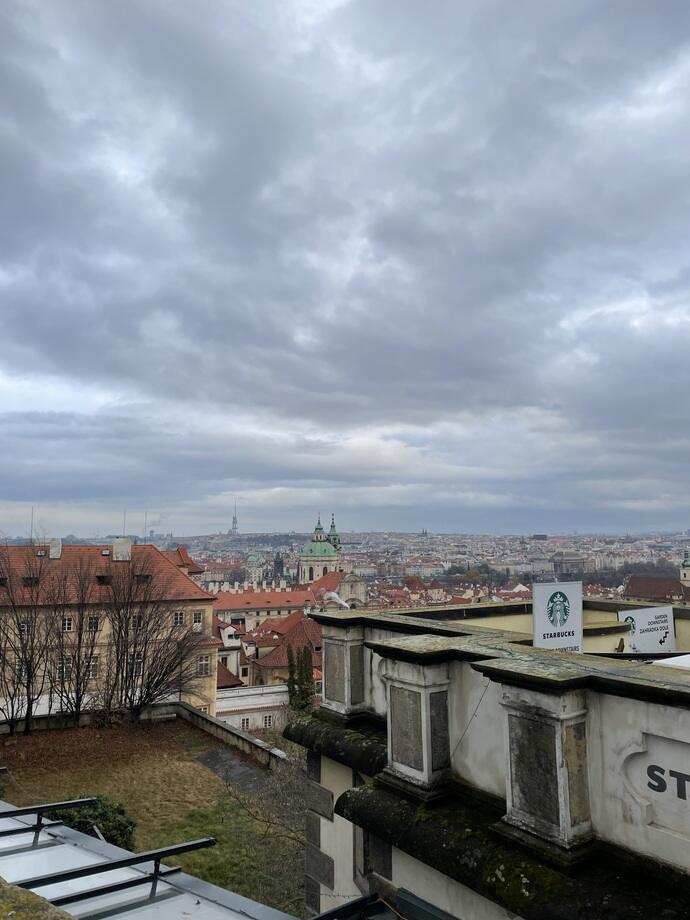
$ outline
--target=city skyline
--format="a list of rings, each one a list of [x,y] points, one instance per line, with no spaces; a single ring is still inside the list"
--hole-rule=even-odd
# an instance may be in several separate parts
[[[28,532],[28,508],[35,505],[37,527],[51,533],[118,532],[123,508],[160,509],[150,526],[182,534],[228,530],[236,496],[241,529],[307,529],[316,510],[335,509],[348,529],[471,532],[684,530],[690,517],[687,483],[690,267],[686,253],[690,216],[681,193],[690,180],[686,150],[690,127],[690,7],[673,0],[659,13],[651,4],[518,5],[504,2],[438,3],[283,0],[258,6],[235,2],[10,2],[0,10],[0,100],[4,114],[0,143],[0,387],[3,439],[0,463],[0,529],[8,535]]]

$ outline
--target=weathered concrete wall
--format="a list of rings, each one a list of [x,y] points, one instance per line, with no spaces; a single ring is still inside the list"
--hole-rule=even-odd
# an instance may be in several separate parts
[[[690,651],[690,619],[681,618],[680,616],[674,616],[674,622],[676,637],[676,647],[678,651]]]
[[[321,910],[325,911],[351,898],[362,896],[354,881],[353,851],[354,845],[354,828],[350,822],[334,813],[332,822],[320,816],[320,828],[321,850],[333,859],[334,866],[333,889],[321,885]],[[334,802],[344,792],[353,787],[353,773],[350,768],[322,756],[321,761],[321,785],[333,793]]]
[[[238,749],[248,754],[259,763],[269,767],[279,762],[283,762],[286,757],[285,753],[250,735],[225,723],[221,720],[203,713],[185,703],[172,703],[152,707],[151,714],[154,718],[169,715],[181,718],[227,745]]]
[[[588,749],[590,798],[593,826],[597,836],[654,858],[664,860],[685,870],[690,870],[690,710],[602,694],[588,693]]]
[[[413,891],[416,896],[455,917],[476,920],[520,920],[519,915],[507,911],[500,906],[398,849],[392,848],[392,881],[395,886]]]
[[[584,621],[583,650],[588,653],[610,653],[615,652],[622,637],[624,641],[624,652],[630,651],[628,633],[615,631],[608,634],[594,634],[588,631],[588,627],[600,629],[605,623],[612,624],[615,620],[615,614],[598,611],[583,610]],[[531,613],[526,614],[518,614],[474,617],[458,621],[458,625],[471,625],[504,630],[510,632],[520,632],[531,635],[533,627]]]
[[[451,764],[455,773],[470,784],[495,795],[505,797],[506,776],[503,731],[504,714],[499,702],[499,687],[473,669],[469,662],[453,662],[451,668],[451,681],[449,689],[449,713]]]
[[[365,647],[364,652],[364,694],[368,705],[378,715],[385,717],[387,713],[386,688],[382,678],[382,659],[378,654]],[[392,638],[395,634],[388,630],[376,629],[366,629],[365,635],[366,641],[373,640],[379,641],[388,638]]]

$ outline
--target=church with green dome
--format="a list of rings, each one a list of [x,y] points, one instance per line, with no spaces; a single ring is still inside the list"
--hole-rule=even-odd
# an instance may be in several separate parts
[[[310,583],[332,572],[340,571],[340,541],[333,516],[328,534],[323,528],[319,515],[317,523],[310,541],[304,544],[300,551],[299,562],[299,583],[304,584]]]

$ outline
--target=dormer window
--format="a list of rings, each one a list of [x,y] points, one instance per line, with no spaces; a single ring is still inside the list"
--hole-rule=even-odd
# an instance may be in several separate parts
[[[102,586],[106,586],[111,584],[112,580],[112,576],[107,574],[102,574],[96,576],[97,583]]]
[[[38,576],[25,576],[23,579],[23,583],[24,587],[34,587],[38,586],[39,582]]]

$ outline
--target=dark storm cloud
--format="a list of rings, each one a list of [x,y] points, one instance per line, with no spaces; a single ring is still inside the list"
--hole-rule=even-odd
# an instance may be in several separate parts
[[[0,370],[10,382],[20,373],[34,380],[32,395],[7,409],[2,498],[8,501],[219,501],[236,490],[267,509],[289,488],[295,509],[325,496],[335,504],[378,506],[395,521],[421,507],[427,527],[471,508],[477,530],[484,507],[490,526],[528,528],[535,508],[559,514],[560,526],[675,524],[690,513],[685,494],[690,279],[689,238],[690,10],[686,3],[596,2],[561,4],[371,2],[315,3],[26,2],[9,2],[0,8]],[[56,381],[72,394],[55,409],[41,381]],[[85,409],[78,396],[105,393],[96,408]]]

